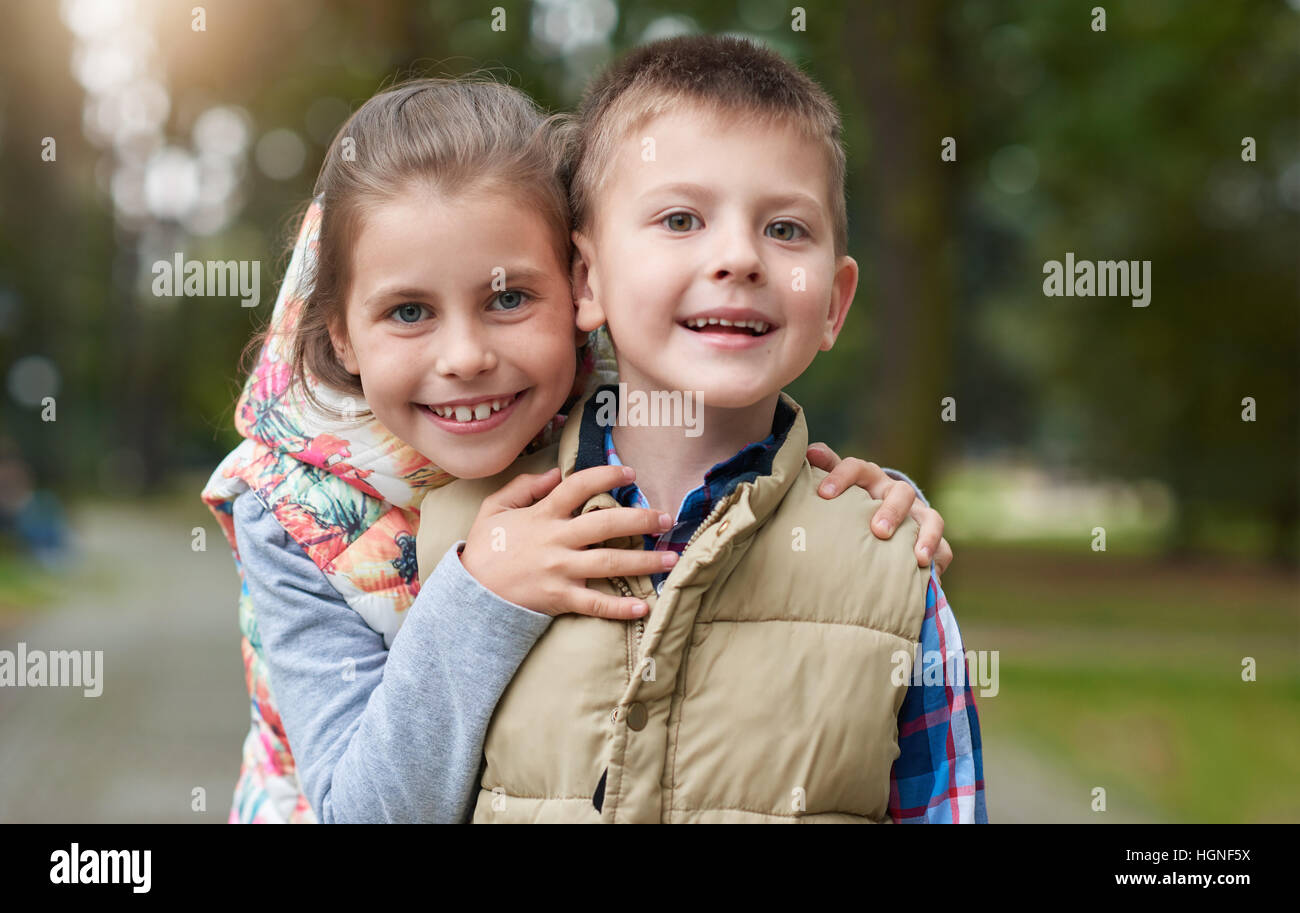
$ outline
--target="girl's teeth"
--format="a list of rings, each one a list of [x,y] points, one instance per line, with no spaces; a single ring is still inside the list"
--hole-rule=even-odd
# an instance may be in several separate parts
[[[446,419],[453,419],[459,422],[467,422],[471,420],[484,420],[511,403],[514,397],[481,402],[472,406],[466,405],[439,407],[431,407],[435,413]]]

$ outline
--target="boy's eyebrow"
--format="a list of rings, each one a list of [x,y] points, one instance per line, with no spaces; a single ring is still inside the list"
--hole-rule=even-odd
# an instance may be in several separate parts
[[[699,198],[712,199],[716,194],[706,186],[687,182],[675,182],[653,186],[639,195],[640,200],[658,194],[670,195],[690,196]]]
[[[765,205],[772,206],[805,205],[819,211],[822,207],[821,201],[806,193],[799,191],[786,192],[763,197],[762,201]]]
[[[716,193],[706,186],[685,182],[676,182],[651,187],[640,195],[641,200],[659,194],[688,196],[709,200],[715,197]],[[777,193],[760,197],[760,203],[765,206],[805,205],[819,211],[822,207],[821,202],[814,197],[801,191],[790,191],[783,193]]]

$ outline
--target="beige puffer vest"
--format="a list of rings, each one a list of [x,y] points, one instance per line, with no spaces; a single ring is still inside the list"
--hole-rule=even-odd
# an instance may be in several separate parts
[[[897,722],[924,613],[927,574],[914,560],[915,524],[909,518],[891,539],[880,541],[868,529],[876,502],[856,487],[830,502],[815,494],[824,473],[806,462],[808,435],[802,409],[781,393],[798,414],[767,475],[741,484],[703,522],[657,596],[648,577],[590,581],[597,590],[636,594],[652,608],[647,618],[629,623],[568,614],[557,617],[526,658],[498,705],[486,736],[484,773],[473,822],[888,822],[889,772],[898,752]],[[422,579],[452,543],[466,535],[483,498],[520,472],[543,472],[556,463],[557,447],[552,445],[490,479],[457,482],[429,493],[424,502],[417,545]],[[592,404],[591,393],[573,409],[558,445],[558,461],[566,478],[573,471],[581,442],[585,454],[604,431],[581,419]],[[582,512],[619,506],[608,492],[588,501]],[[615,547],[643,547],[638,536],[606,543]],[[901,674],[891,676],[895,651],[907,656]]]

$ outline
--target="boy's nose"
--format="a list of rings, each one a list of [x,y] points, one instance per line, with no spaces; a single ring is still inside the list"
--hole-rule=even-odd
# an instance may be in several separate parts
[[[714,273],[714,279],[721,281],[731,278],[735,278],[755,284],[760,284],[762,277],[762,271],[758,267],[748,268],[734,268],[720,267]]]
[[[722,240],[711,275],[715,281],[724,281],[731,280],[761,285],[765,278],[762,263],[755,245],[749,237],[747,231],[733,230]]]

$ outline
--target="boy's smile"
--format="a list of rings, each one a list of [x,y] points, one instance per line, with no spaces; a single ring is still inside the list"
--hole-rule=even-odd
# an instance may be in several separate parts
[[[610,173],[598,196],[589,235],[574,234],[587,273],[578,290],[580,327],[590,330],[606,321],[618,353],[620,376],[632,389],[702,391],[705,408],[741,409],[766,402],[807,368],[818,351],[830,348],[842,324],[856,286],[857,268],[851,257],[835,257],[831,211],[828,202],[828,165],[819,145],[788,124],[688,106],[654,118],[626,135],[614,151]]]
[[[759,340],[777,329],[775,323],[760,312],[750,308],[723,307],[711,309],[678,321],[679,325],[695,333],[711,344],[725,348],[740,348],[760,344]]]

